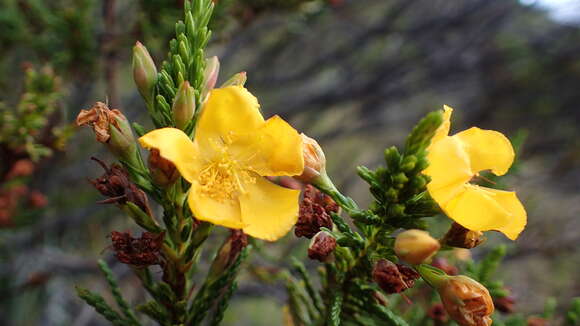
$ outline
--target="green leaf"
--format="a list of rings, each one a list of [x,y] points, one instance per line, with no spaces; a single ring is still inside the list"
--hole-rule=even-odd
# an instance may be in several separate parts
[[[118,313],[111,308],[101,296],[86,289],[77,286],[75,288],[78,296],[88,304],[92,306],[96,311],[110,322],[115,326],[134,326],[130,321],[126,320]]]
[[[108,283],[112,293],[118,305],[125,316],[132,325],[140,325],[140,324],[130,307],[123,297],[117,282],[114,277],[112,271],[104,260],[98,259],[98,265],[100,269],[103,273]]]
[[[425,150],[428,146],[435,132],[443,122],[443,116],[442,111],[438,110],[430,113],[421,120],[415,127],[407,139],[405,147],[405,155],[412,155],[417,154]]]

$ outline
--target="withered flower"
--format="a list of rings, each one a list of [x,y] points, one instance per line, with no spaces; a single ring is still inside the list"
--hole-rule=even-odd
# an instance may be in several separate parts
[[[110,109],[105,103],[97,102],[88,110],[81,110],[76,119],[76,122],[78,126],[88,125],[92,127],[95,133],[97,141],[103,143],[107,143],[111,136],[109,130],[111,124],[119,128],[116,118],[119,117],[125,118],[119,110],[115,109]]]
[[[375,263],[372,273],[373,279],[387,294],[400,293],[414,286],[414,281],[419,278],[419,274],[413,270],[413,269],[403,265],[397,264],[385,259],[381,259]]]
[[[99,178],[89,180],[102,195],[109,197],[108,199],[99,202],[99,203],[108,204],[112,203],[123,204],[130,202],[134,204],[147,214],[152,216],[147,197],[143,191],[139,189],[136,185],[130,182],[128,175],[125,169],[118,165],[112,164],[110,168],[102,161],[92,156],[92,159],[101,165],[106,172]]]
[[[454,222],[446,234],[441,242],[443,244],[454,247],[469,249],[473,248],[479,245],[485,241],[485,237],[484,237],[482,232],[478,231],[473,231],[465,228],[459,224]]]
[[[320,227],[332,228],[332,220],[330,216],[332,212],[337,213],[340,207],[328,196],[324,194],[311,185],[306,185],[304,191],[304,196],[299,208],[299,216],[295,228],[295,235],[298,237],[302,237],[311,238],[320,231]]]
[[[140,238],[133,238],[129,232],[121,232],[113,231],[111,234],[112,246],[115,252],[116,258],[122,263],[132,265],[139,267],[146,267],[152,265],[164,264],[160,254],[160,250],[163,243],[164,233],[156,234],[148,232],[143,232]]]
[[[92,127],[95,133],[97,141],[106,144],[113,154],[126,160],[132,161],[136,152],[136,144],[129,122],[123,114],[118,109],[110,109],[105,103],[97,102],[88,110],[81,110],[77,117],[76,122],[78,126],[88,125]]]
[[[336,247],[336,239],[332,235],[325,231],[320,231],[313,237],[310,243],[308,250],[308,256],[310,259],[317,260],[321,262],[326,262],[330,259],[331,255]]]
[[[178,179],[180,175],[174,164],[170,161],[161,157],[158,149],[151,149],[148,160],[148,164],[151,176],[155,183],[160,186],[165,187],[174,183]]]

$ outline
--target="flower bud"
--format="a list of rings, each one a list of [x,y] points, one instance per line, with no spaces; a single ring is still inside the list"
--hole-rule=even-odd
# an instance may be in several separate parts
[[[439,250],[440,246],[439,242],[424,231],[415,229],[411,230],[408,230],[401,233],[396,237],[394,248],[396,255],[405,262],[415,265],[421,264],[430,258]]]
[[[247,76],[246,72],[239,72],[231,77],[231,78],[221,85],[221,89],[222,88],[229,86],[244,86],[247,80]]]
[[[304,169],[303,173],[299,176],[295,178],[306,183],[311,183],[315,180],[325,176],[326,161],[324,153],[322,149],[318,143],[313,139],[309,137],[302,133],[301,135],[303,143],[303,147]]]
[[[189,82],[185,80],[181,85],[177,92],[172,108],[172,112],[176,127],[183,130],[186,127],[193,117],[196,108],[195,101],[195,92],[192,86],[190,86]]]
[[[308,256],[310,259],[317,260],[321,262],[327,262],[331,259],[331,255],[336,247],[336,239],[329,233],[325,231],[320,231],[313,237],[310,243],[308,250]]]
[[[492,324],[492,320],[490,317],[494,310],[493,301],[488,291],[484,286],[472,279],[463,275],[457,276],[448,276],[439,270],[427,265],[419,265],[418,270],[424,280],[438,291],[443,305],[449,316],[461,326],[488,326]]]
[[[175,166],[172,162],[160,156],[159,150],[152,148],[150,152],[148,161],[148,165],[153,181],[158,185],[162,187],[166,187],[174,183],[178,179],[180,175]]]
[[[213,261],[208,274],[210,281],[218,279],[223,273],[239,256],[243,248],[248,245],[248,241],[247,237],[242,230],[237,230],[231,229],[231,234],[222,245]]]
[[[110,138],[108,144],[109,149],[117,156],[131,163],[135,157],[137,150],[135,139],[133,134],[128,120],[121,114],[114,117],[114,122],[110,130]]]
[[[470,278],[465,276],[452,276],[438,289],[441,299],[446,310],[451,317],[461,326],[484,326],[491,325],[492,321],[490,317],[494,310],[493,302],[488,290],[484,286]]]
[[[444,237],[442,241],[443,244],[454,247],[469,249],[473,248],[479,245],[485,241],[485,237],[483,237],[483,233],[479,231],[474,231],[467,229],[454,221],[449,230]]]
[[[157,69],[154,62],[145,46],[139,42],[136,42],[136,44],[133,48],[133,58],[132,65],[134,81],[140,93],[147,103],[152,103],[154,92],[154,88],[157,81]]]
[[[219,75],[220,63],[218,57],[214,56],[206,60],[206,64],[204,72],[204,84],[202,92],[202,101],[205,100],[210,91],[215,87]]]

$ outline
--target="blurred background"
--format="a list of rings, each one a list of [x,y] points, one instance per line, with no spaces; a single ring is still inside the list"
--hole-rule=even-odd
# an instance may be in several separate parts
[[[565,304],[580,292],[580,130],[580,1],[565,0],[216,0],[216,13],[212,21],[213,35],[207,54],[219,56],[221,63],[220,83],[241,70],[249,74],[246,87],[260,99],[265,116],[279,114],[309,136],[318,139],[325,150],[330,174],[341,189],[365,206],[370,200],[365,184],[354,173],[358,164],[373,168],[382,163],[384,148],[401,144],[413,125],[425,114],[446,104],[455,108],[452,133],[474,125],[501,131],[514,140],[522,141],[518,169],[507,181],[527,206],[530,225],[515,243],[508,243],[510,250],[502,268],[502,276],[517,298],[517,312],[537,313],[549,296]],[[95,204],[101,197],[86,179],[101,176],[102,169],[88,158],[95,156],[112,163],[112,158],[90,131],[71,127],[77,113],[98,101],[108,101],[111,107],[121,109],[130,120],[152,127],[131,76],[131,49],[137,39],[146,45],[158,65],[164,59],[176,20],[181,18],[182,0],[0,0],[0,263],[0,325],[105,325],[105,321],[75,296],[74,284],[102,292],[107,287],[95,264],[98,257],[107,260],[121,280],[127,299],[138,304],[145,300],[128,268],[116,261],[110,248],[109,231],[138,230],[115,207]],[[281,325],[285,291],[281,282],[260,280],[260,271],[289,265],[288,256],[305,257],[307,242],[290,235],[275,244],[262,244],[249,263],[224,325]],[[490,232],[488,243],[508,241]],[[489,249],[484,246],[473,253],[477,257]]]

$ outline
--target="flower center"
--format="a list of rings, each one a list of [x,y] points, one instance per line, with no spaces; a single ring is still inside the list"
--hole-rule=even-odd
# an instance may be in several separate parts
[[[239,196],[247,192],[243,186],[249,183],[256,183],[256,178],[251,176],[250,172],[243,168],[240,163],[227,152],[226,147],[222,145],[217,156],[203,168],[199,176],[199,183],[201,187],[200,191],[203,196],[209,197],[217,201],[223,202],[227,201],[234,200]]]

